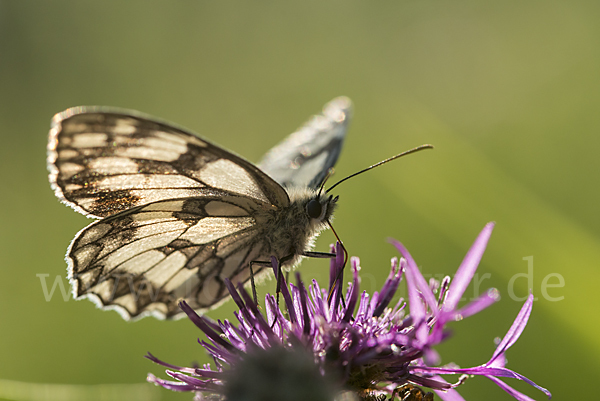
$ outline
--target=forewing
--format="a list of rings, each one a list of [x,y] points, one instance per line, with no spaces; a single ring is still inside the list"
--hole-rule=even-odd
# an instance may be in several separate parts
[[[62,201],[81,213],[93,217],[105,217],[138,206],[161,200],[212,194],[219,191],[251,198],[258,201],[278,206],[285,206],[290,202],[284,189],[250,162],[169,123],[162,122],[136,112],[97,107],[75,107],[58,114],[53,118],[48,145],[48,164],[51,184],[56,194]]]
[[[177,303],[182,299],[199,312],[216,307],[227,294],[223,279],[230,278],[234,284],[247,281],[249,277],[248,263],[264,255],[263,248],[254,216],[255,209],[264,206],[250,198],[221,194],[213,197],[198,197],[155,202],[129,210],[93,223],[78,233],[68,250],[69,274],[75,298],[89,297],[102,308],[115,309],[126,319],[152,315],[161,318],[171,318],[181,313]]]
[[[314,189],[318,188],[338,159],[351,116],[351,101],[345,97],[339,97],[326,104],[321,115],[315,116],[297,131],[292,134],[268,152],[258,165],[261,169],[284,187],[309,187]]]

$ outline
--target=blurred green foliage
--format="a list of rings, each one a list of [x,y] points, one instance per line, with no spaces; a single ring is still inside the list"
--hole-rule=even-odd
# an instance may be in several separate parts
[[[176,365],[209,362],[195,338],[200,334],[187,319],[168,323],[149,318],[129,324],[113,312],[101,312],[88,302],[64,301],[58,292],[46,303],[38,276],[47,273],[50,284],[67,273],[63,255],[73,235],[90,221],[57,202],[47,182],[45,147],[51,115],[74,105],[95,104],[132,108],[181,124],[253,161],[337,95],[348,95],[355,103],[354,119],[337,170],[337,178],[421,143],[433,143],[437,149],[406,158],[339,186],[340,205],[334,225],[352,254],[361,257],[364,288],[370,292],[380,287],[396,252],[384,239],[390,235],[404,242],[427,274],[452,274],[485,222],[498,222],[478,273],[491,275],[481,283],[481,290],[493,285],[501,291],[502,301],[481,314],[454,325],[456,336],[440,349],[444,362],[453,361],[465,367],[485,363],[494,349],[493,338],[504,334],[523,303],[508,296],[511,277],[528,271],[527,257],[533,256],[533,293],[538,297],[530,323],[519,342],[508,352],[508,366],[549,388],[557,399],[588,399],[593,378],[600,376],[600,349],[596,288],[600,280],[598,185],[600,132],[600,2],[580,0],[567,2],[554,0],[484,2],[461,0],[450,2],[400,0],[375,2],[348,1],[256,2],[162,1],[0,1],[0,317],[0,378],[25,382],[95,385],[144,382],[147,371],[164,377],[163,369],[141,358],[148,351]],[[467,400],[509,400],[509,396],[486,379],[474,378],[459,389]],[[302,277],[326,279],[327,263],[309,260],[301,265]],[[553,302],[540,290],[546,276],[557,272],[564,278],[564,287],[548,288],[548,296],[564,299]],[[210,314],[214,319],[232,318],[231,302]],[[192,399],[189,394],[180,395],[156,388],[160,399]],[[515,296],[526,297],[527,279],[514,280]],[[323,251],[335,238],[326,232],[316,246]],[[511,382],[538,400],[543,394]],[[262,292],[275,290],[272,281],[259,288]]]

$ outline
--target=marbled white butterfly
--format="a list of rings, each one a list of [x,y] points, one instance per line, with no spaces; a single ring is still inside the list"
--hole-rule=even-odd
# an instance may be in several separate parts
[[[53,117],[48,146],[48,166],[51,185],[60,200],[86,216],[99,219],[79,232],[69,246],[66,257],[69,267],[68,273],[75,299],[89,298],[104,309],[116,309],[126,320],[151,315],[161,318],[171,318],[182,314],[176,303],[181,299],[200,312],[216,307],[228,296],[223,280],[228,277],[234,284],[247,282],[250,277],[249,262],[268,261],[273,254],[288,268],[297,264],[303,256],[309,256],[315,238],[331,219],[337,199],[318,190],[338,158],[350,118],[351,106],[349,99],[340,96],[327,104],[321,115],[314,116],[309,122],[266,154],[262,161],[256,165],[181,128],[136,112],[102,107],[73,107]],[[266,273],[263,265],[255,273]]]

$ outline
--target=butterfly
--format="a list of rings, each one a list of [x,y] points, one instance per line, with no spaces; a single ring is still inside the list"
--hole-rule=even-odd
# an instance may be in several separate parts
[[[321,187],[339,156],[351,115],[351,101],[341,96],[325,105],[323,111],[268,152],[257,165],[182,128],[137,112],[103,107],[73,107],[55,115],[52,121],[48,145],[49,180],[56,196],[64,203],[86,216],[98,219],[77,233],[67,250],[68,275],[75,299],[89,298],[103,309],[114,309],[126,320],[152,315],[158,318],[176,318],[182,316],[177,302],[182,299],[201,314],[219,305],[229,297],[224,282],[227,277],[235,285],[250,281],[250,263],[257,262],[256,278],[265,274],[271,256],[275,256],[287,269],[297,265],[302,257],[318,255],[310,251],[319,232],[326,228],[337,205],[337,198],[323,192]]]

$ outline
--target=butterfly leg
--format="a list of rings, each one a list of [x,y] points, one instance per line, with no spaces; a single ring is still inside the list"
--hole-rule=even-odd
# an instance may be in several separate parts
[[[276,289],[276,302],[279,306],[279,293],[281,292],[282,280],[282,265],[286,262],[290,260],[295,257],[296,253],[292,253],[286,256],[285,256],[279,260],[279,266],[278,271],[276,277],[277,282]],[[301,254],[306,257],[321,258],[335,258],[337,254],[328,252],[322,252],[306,251]],[[286,274],[286,280],[282,281],[284,283],[288,282]]]
[[[303,256],[307,257],[320,258],[335,258],[336,254],[335,253],[327,252],[320,252],[308,251],[303,253]],[[333,293],[333,289],[335,285],[335,282],[342,279],[343,269],[338,273],[338,275],[334,281],[334,285],[332,285],[328,298],[328,303],[330,300],[330,298]],[[343,296],[341,300],[343,305],[345,308],[345,302],[343,298]]]
[[[259,304],[257,299],[257,295],[254,276],[253,267],[253,265],[257,265],[266,267],[271,266],[271,262],[261,261],[251,261],[249,264],[250,273],[251,285],[253,294],[253,298],[256,305],[258,306]]]
[[[321,258],[335,258],[336,256],[336,254],[335,253],[327,252],[319,252],[310,251],[302,253],[304,254],[302,255],[306,257]]]
[[[282,280],[283,274],[282,265],[296,256],[295,252],[285,256],[278,261],[278,268],[276,274],[277,285],[276,286],[276,305],[279,306],[279,293],[280,295],[282,285],[283,285],[287,285],[288,280],[288,276],[286,273],[286,278],[282,284]],[[277,315],[275,315],[275,318],[271,326],[272,329],[277,322]]]
[[[315,252],[309,251],[302,254],[307,257],[322,258],[334,258],[337,256],[335,253],[327,252]],[[342,268],[339,272],[332,285],[331,286],[330,291],[328,297],[328,303],[331,299],[332,294],[333,296],[333,291],[335,286],[338,281],[343,279],[343,274],[344,268]],[[342,249],[345,254],[344,266],[345,267],[347,260],[347,254],[345,249],[342,243]],[[346,307],[345,302],[342,296],[341,301],[343,306]]]
[[[327,252],[320,252],[308,251],[303,253],[303,256],[307,257],[320,258],[334,258],[337,256],[335,253]],[[341,269],[332,286],[328,297],[328,301],[330,301],[331,296],[333,293],[333,289],[337,281],[342,279],[343,269]],[[343,296],[341,300],[343,305],[345,308],[345,302],[343,298]],[[343,248],[344,250],[345,252],[345,248]],[[346,264],[344,261],[344,265]]]
[[[282,264],[293,258],[296,254],[291,254],[284,257],[279,260],[278,267],[276,274],[277,285],[276,286],[276,304],[279,305],[279,293],[281,292],[282,278],[283,273],[282,268]],[[251,284],[254,298],[254,302],[258,305],[257,296],[255,285],[253,269],[252,266],[257,265],[267,267],[272,266],[271,262],[263,261],[252,261],[249,263]],[[287,277],[286,279],[284,282],[287,282]],[[325,255],[320,257],[326,257]]]
[[[282,265],[286,262],[292,259],[295,255],[295,253],[290,254],[284,257],[279,260],[277,275],[276,280],[277,280],[276,291],[276,295],[277,297],[276,302],[278,306],[279,304],[279,294],[281,291],[282,279],[283,273],[282,269]]]
[[[288,281],[287,277],[283,280],[283,274],[282,265],[296,256],[295,251],[279,259],[278,268],[276,274],[276,305],[279,305],[279,295],[281,291],[282,285]],[[251,282],[253,292],[254,302],[258,305],[256,290],[255,286],[254,275],[252,265],[266,266],[271,266],[271,262],[261,261],[251,261],[249,265]],[[303,257],[322,258],[335,258],[337,254],[329,252],[321,252],[307,251],[302,253]],[[278,318],[275,318],[272,327],[276,324]]]

